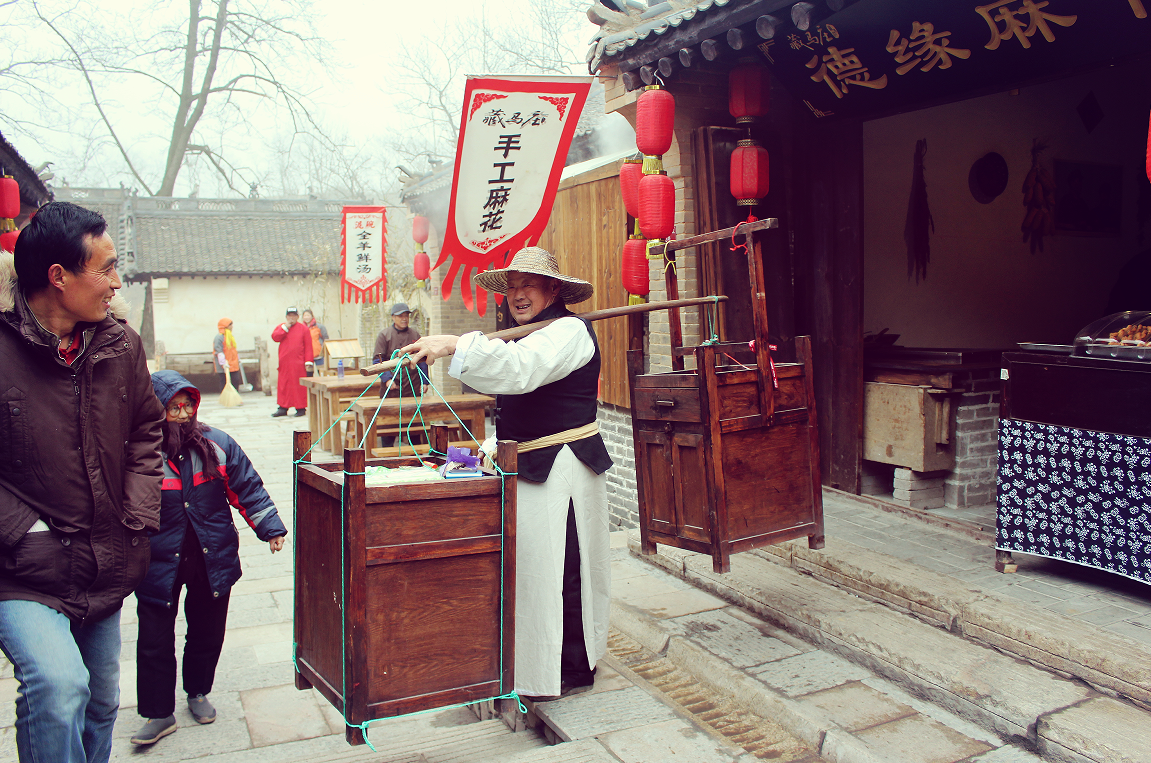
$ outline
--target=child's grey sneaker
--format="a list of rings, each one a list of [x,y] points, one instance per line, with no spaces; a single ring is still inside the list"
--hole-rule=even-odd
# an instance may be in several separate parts
[[[163,737],[177,731],[177,726],[174,714],[165,718],[157,719],[149,719],[141,729],[134,735],[130,739],[131,744],[141,746],[153,744]]]
[[[204,694],[197,695],[188,697],[188,706],[191,713],[197,722],[201,724],[208,724],[213,722],[216,718],[216,710],[208,700]]]

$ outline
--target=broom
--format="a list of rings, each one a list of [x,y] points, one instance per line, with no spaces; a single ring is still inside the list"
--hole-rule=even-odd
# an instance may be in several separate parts
[[[225,385],[220,395],[219,401],[219,405],[223,407],[234,407],[241,406],[243,402],[241,395],[232,384],[230,379],[230,375],[225,370]]]

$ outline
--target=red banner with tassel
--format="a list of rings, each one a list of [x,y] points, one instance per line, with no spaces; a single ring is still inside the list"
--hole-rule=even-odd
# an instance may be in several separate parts
[[[386,248],[387,224],[385,206],[345,206],[342,211],[341,238],[341,302],[382,302],[387,295]]]
[[[486,291],[471,283],[472,273],[505,266],[515,252],[538,241],[549,219],[563,167],[591,82],[591,77],[529,76],[469,77],[466,84],[448,217],[443,246],[435,268],[452,259],[442,283],[442,297],[449,300],[458,274],[464,307],[483,316],[486,311]],[[495,295],[498,303],[504,295]]]

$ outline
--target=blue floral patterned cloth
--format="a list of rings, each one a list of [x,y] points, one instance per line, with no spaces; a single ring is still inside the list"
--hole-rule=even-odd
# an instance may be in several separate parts
[[[1120,574],[1144,582],[1151,582],[1151,439],[1005,419],[999,424],[997,512],[997,548],[1060,559]]]

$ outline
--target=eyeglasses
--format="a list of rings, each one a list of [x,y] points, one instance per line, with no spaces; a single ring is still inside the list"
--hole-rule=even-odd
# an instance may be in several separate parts
[[[167,413],[173,417],[179,417],[183,411],[185,412],[190,416],[195,414],[197,408],[197,404],[193,402],[188,402],[186,403],[172,403],[167,406]]]

